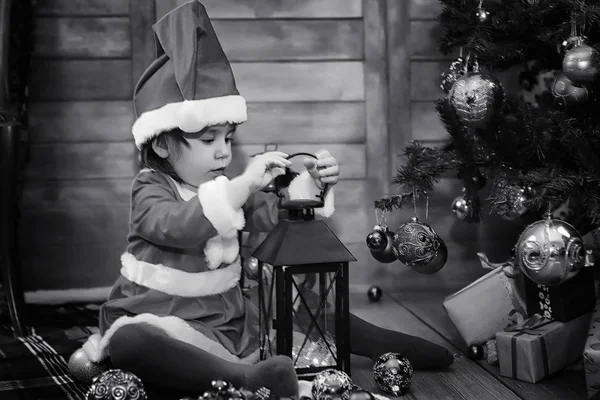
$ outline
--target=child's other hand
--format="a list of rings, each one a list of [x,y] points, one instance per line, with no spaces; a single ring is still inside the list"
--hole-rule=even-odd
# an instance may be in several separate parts
[[[324,149],[316,151],[315,155],[317,159],[307,157],[303,160],[304,164],[312,178],[313,178],[319,187],[323,188],[326,183],[332,186],[337,183],[339,176],[339,168],[337,159],[328,151]]]
[[[257,191],[263,188],[275,178],[285,173],[285,168],[291,165],[291,161],[287,159],[288,155],[282,152],[274,151],[272,152],[267,152],[252,158],[245,169],[244,174],[249,181],[251,191]]]

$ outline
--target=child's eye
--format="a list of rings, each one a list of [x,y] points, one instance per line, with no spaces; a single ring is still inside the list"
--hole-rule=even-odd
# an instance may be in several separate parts
[[[213,143],[214,141],[214,139],[202,139],[201,141],[205,144],[209,145]]]
[[[230,143],[234,142],[234,138],[226,138],[226,142],[229,143]]]

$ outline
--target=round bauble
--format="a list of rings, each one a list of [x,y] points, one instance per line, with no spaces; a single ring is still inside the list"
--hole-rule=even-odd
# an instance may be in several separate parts
[[[385,237],[386,245],[384,249],[380,251],[375,251],[371,250],[370,252],[373,258],[378,261],[382,263],[391,263],[397,261],[392,242],[395,234],[386,228],[385,231]]]
[[[544,219],[527,226],[518,239],[516,246],[516,260],[522,272],[533,281],[539,284],[551,286],[560,284],[574,277],[585,265],[585,251],[582,237],[576,229],[565,221],[554,219]]]
[[[482,23],[486,23],[490,21],[490,13],[482,9],[480,9],[476,12],[476,16],[479,22]]]
[[[552,93],[555,99],[555,101],[560,107],[567,108],[586,103],[590,97],[590,92],[586,86],[574,82],[569,79],[564,72],[560,72],[556,77],[552,85]]]
[[[505,204],[501,215],[504,219],[509,220],[514,220],[518,218],[524,214],[528,209],[526,205],[530,199],[531,195],[531,189],[517,186],[511,186],[508,190]]]
[[[428,224],[420,222],[415,216],[411,221],[400,226],[393,237],[393,245],[396,258],[401,262],[410,267],[419,273],[430,274],[437,272],[444,266],[447,260],[447,248],[444,242]]]
[[[389,352],[380,356],[374,365],[373,370],[373,376],[380,389],[395,396],[399,396],[406,393],[410,388],[413,371],[412,365],[407,358],[398,353]]]
[[[86,400],[147,400],[147,395],[143,383],[137,376],[131,373],[116,369],[110,369],[95,378],[91,386],[86,395]]]
[[[488,74],[476,72],[471,72],[459,78],[453,86],[449,94],[449,100],[455,111],[459,119],[465,126],[473,128],[484,128],[493,116],[500,108],[504,101],[504,90],[500,82],[495,78]]]
[[[366,238],[367,247],[372,251],[379,252],[384,250],[387,246],[388,242],[386,234],[386,230],[380,226],[375,226],[373,231],[368,234]]]
[[[369,288],[367,292],[367,295],[370,301],[374,302],[378,302],[381,299],[382,295],[382,289],[378,286],[373,285]]]
[[[108,367],[102,364],[95,363],[89,360],[89,359],[81,347],[73,353],[69,359],[68,366],[70,372],[78,381],[88,385],[92,383],[93,379],[108,369]]]
[[[312,395],[315,400],[349,400],[351,394],[354,386],[350,377],[345,372],[333,369],[328,369],[318,373],[313,380],[312,385]]]
[[[563,71],[565,74],[571,81],[579,83],[593,83],[597,78],[600,71],[600,54],[592,47],[585,44],[580,44],[567,51],[563,60]]]
[[[464,198],[464,196],[460,195],[453,199],[451,207],[452,211],[459,220],[464,220],[471,212],[472,207],[469,201]]]
[[[484,356],[484,350],[482,346],[480,345],[472,344],[468,347],[467,351],[467,355],[469,359],[475,360],[479,360],[483,358]]]

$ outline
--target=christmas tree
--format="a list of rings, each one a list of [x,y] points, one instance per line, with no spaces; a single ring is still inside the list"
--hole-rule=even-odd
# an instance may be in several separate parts
[[[464,187],[463,193],[453,201],[452,210],[458,218],[468,222],[486,222],[480,208],[485,202],[491,211],[508,219],[520,218],[526,213],[536,213],[542,219],[558,208],[567,205],[570,212],[567,222],[575,229],[571,236],[583,236],[600,225],[600,79],[600,0],[515,0],[510,2],[493,0],[440,0],[442,11],[439,19],[443,29],[438,48],[444,55],[461,54],[440,80],[442,89],[448,94],[436,102],[436,109],[450,139],[443,147],[427,147],[417,142],[411,142],[404,152],[406,162],[397,170],[393,183],[400,189],[398,194],[388,195],[375,202],[376,209],[389,212],[410,206],[428,196],[435,196],[435,186],[442,175],[455,170]],[[496,76],[498,72],[519,68],[519,82],[524,89],[537,85],[547,85],[547,94],[514,96],[508,93]],[[370,236],[367,240],[372,252],[386,242],[385,237]],[[399,253],[400,238],[396,237],[395,255],[406,264],[413,266],[414,254],[403,259]],[[581,261],[583,250],[578,248],[574,257]],[[435,272],[441,266],[433,266],[424,272]],[[487,194],[483,199],[481,193],[485,185]]]

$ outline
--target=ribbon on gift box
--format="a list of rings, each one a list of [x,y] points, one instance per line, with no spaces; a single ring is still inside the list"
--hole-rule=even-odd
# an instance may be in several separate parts
[[[514,258],[502,263],[494,263],[490,262],[485,253],[477,253],[483,269],[495,270],[501,266],[503,274],[499,274],[504,287],[508,293],[516,312],[520,313],[522,315],[526,314],[526,309],[525,302],[521,295],[509,281],[509,279],[515,280],[520,273],[520,270],[514,265]]]
[[[542,333],[536,330],[539,328],[555,322],[539,314],[534,314],[530,317],[526,319],[522,314],[515,310],[512,310],[509,314],[510,321],[508,325],[504,330],[506,332],[516,332],[516,334],[511,337],[511,372],[512,378],[517,378],[517,339],[518,337],[526,334],[538,336],[540,341],[542,358],[542,363],[544,370],[544,376],[549,375],[549,366],[547,345]]]

